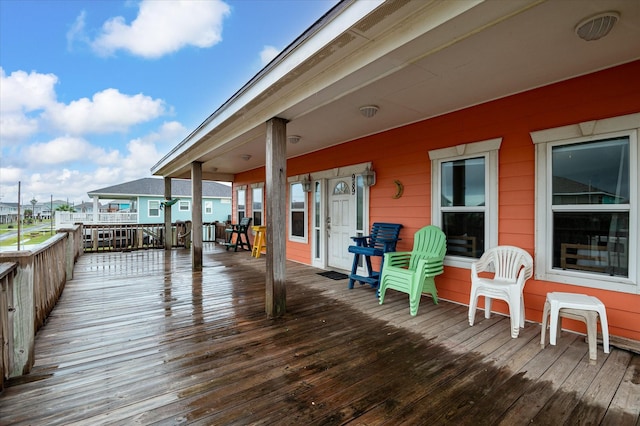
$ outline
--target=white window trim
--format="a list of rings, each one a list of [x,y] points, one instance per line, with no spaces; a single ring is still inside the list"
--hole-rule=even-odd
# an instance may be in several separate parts
[[[431,202],[432,208],[431,223],[442,228],[440,175],[441,171],[441,164],[445,162],[484,156],[486,165],[485,170],[486,195],[485,204],[485,249],[496,246],[498,241],[498,154],[503,138],[495,138],[487,140],[470,143],[429,151],[429,156],[431,161],[432,187],[432,198]],[[472,263],[478,259],[460,256],[446,255],[443,263],[448,266],[470,269]]]
[[[213,201],[205,201],[204,204],[204,214],[211,215],[209,214],[213,214]]]
[[[304,225],[305,235],[304,237],[294,236],[292,233],[292,225],[291,221],[292,217],[292,211],[301,211],[299,210],[292,210],[291,205],[291,190],[292,186],[296,184],[301,184],[298,182],[291,182],[289,185],[289,191],[288,216],[289,227],[288,236],[289,240],[293,242],[306,243],[308,242],[309,235],[308,218],[308,194],[310,193],[303,192],[304,196],[304,206],[303,210],[304,218]]]
[[[161,202],[158,200],[149,200],[147,206],[147,211],[148,217],[160,217],[160,210]],[[159,205],[155,208],[154,209],[158,211],[158,214],[156,215],[152,215],[150,211],[151,211],[151,203],[156,203]]]
[[[191,206],[189,201],[187,200],[179,200],[178,203],[178,211],[183,212],[187,212],[191,210]],[[185,202],[186,204],[187,209],[182,209],[182,207],[181,207]]]
[[[536,187],[535,191],[536,207],[535,218],[536,224],[535,279],[635,294],[640,294],[640,270],[637,265],[640,261],[640,256],[638,244],[640,226],[639,219],[638,178],[640,159],[640,151],[638,147],[638,134],[640,130],[640,113],[592,121],[534,132],[531,132],[531,138],[536,147]],[[629,150],[630,164],[629,259],[629,274],[628,278],[556,269],[552,268],[552,253],[549,246],[552,236],[551,189],[549,180],[551,164],[550,151],[553,146],[612,138],[618,136],[629,136],[630,144]]]

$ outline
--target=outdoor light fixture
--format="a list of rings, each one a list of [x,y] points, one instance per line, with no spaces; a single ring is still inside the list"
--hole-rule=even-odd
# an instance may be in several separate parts
[[[301,140],[301,136],[297,135],[292,135],[288,136],[288,142],[292,144],[296,144]]]
[[[242,157],[241,158],[246,161],[250,160],[252,156],[248,154],[244,154],[240,156]]]
[[[367,118],[371,118],[371,117],[375,116],[379,109],[379,107],[375,105],[367,105],[359,108],[360,111],[363,116]]]
[[[576,34],[582,39],[586,41],[592,41],[600,39],[607,35],[611,30],[619,19],[620,17],[619,13],[613,11],[609,11],[595,15],[585,19],[578,24],[575,29]]]
[[[376,182],[376,173],[367,166],[367,168],[362,172],[362,176],[364,185],[368,187],[373,186]]]
[[[304,176],[302,180],[302,185],[303,191],[307,193],[312,191],[312,182],[310,178],[310,175],[306,175],[308,176]]]

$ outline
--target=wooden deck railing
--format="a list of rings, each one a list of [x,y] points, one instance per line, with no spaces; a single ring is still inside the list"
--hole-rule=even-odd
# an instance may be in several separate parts
[[[134,224],[138,222],[138,213],[120,213],[122,212],[100,213],[96,214],[92,213],[82,213],[57,211],[55,214],[56,229],[70,226],[77,223],[83,223],[84,225],[97,224]]]
[[[18,264],[13,262],[0,263],[0,341],[1,345],[0,358],[0,384],[0,393],[4,388],[4,381],[6,376],[8,379],[9,353],[5,348],[13,347],[13,335],[10,331],[9,325],[13,318],[14,306],[9,304],[9,300],[13,300],[12,292],[14,284],[14,278],[16,274]]]
[[[164,224],[160,223],[153,224],[115,224],[83,225],[83,248],[85,252],[120,251],[124,251],[164,247],[165,235]],[[172,225],[171,236],[171,247],[190,247],[191,237],[191,222],[177,222]],[[226,236],[225,232],[226,224],[218,222],[203,223],[203,242],[223,242]]]
[[[59,298],[67,280],[72,278],[74,264],[82,253],[82,225],[77,225],[72,228],[58,231],[57,235],[32,250],[0,252],[0,264],[6,265],[0,271],[2,290],[0,298],[0,319],[2,323],[2,380],[26,374],[33,366],[35,334],[43,324]]]

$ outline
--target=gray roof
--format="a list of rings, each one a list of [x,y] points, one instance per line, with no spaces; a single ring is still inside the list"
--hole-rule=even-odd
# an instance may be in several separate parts
[[[90,197],[97,196],[101,198],[106,198],[128,196],[153,196],[164,197],[164,180],[161,178],[144,178],[87,192]],[[218,182],[208,181],[202,181],[202,197],[227,198],[231,198],[231,187]],[[191,180],[176,179],[172,179],[172,185],[171,194],[173,197],[186,196],[191,197]]]

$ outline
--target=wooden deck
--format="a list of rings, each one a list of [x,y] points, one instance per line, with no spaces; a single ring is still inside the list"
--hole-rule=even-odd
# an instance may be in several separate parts
[[[496,315],[485,321],[479,311],[476,325],[468,327],[466,307],[442,301],[437,306],[424,296],[417,317],[410,317],[407,296],[390,290],[382,307],[369,287],[347,290],[347,280],[333,280],[317,275],[317,269],[289,262],[287,273],[287,315],[279,320],[266,320],[264,306],[264,257],[253,259],[248,252],[228,252],[206,245],[203,272],[191,273],[189,252],[153,250],[123,253],[87,254],[80,259],[59,303],[36,338],[36,365],[30,375],[10,381],[0,399],[0,425],[122,424],[291,425],[505,424],[587,424],[640,425],[640,355],[614,348],[606,355],[599,345],[597,363],[590,363],[584,337],[564,332],[555,347],[540,348],[540,325],[528,323],[518,339],[510,339],[508,318]]]

